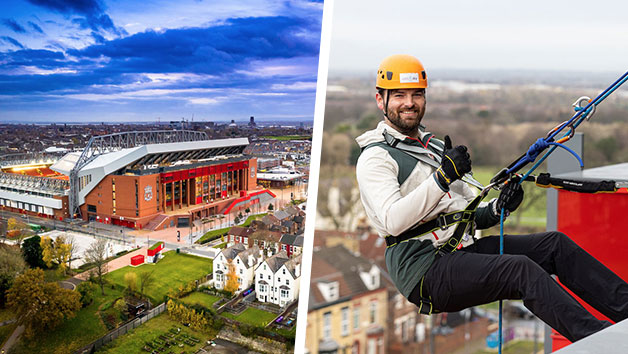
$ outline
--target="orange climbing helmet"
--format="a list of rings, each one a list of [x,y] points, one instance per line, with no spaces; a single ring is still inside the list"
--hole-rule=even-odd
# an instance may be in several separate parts
[[[421,62],[416,58],[410,55],[393,55],[384,59],[380,65],[377,73],[376,88],[381,89],[403,89],[426,88],[428,85],[426,72]]]

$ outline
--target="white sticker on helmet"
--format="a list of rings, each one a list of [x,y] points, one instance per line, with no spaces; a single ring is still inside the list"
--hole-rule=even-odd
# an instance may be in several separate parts
[[[419,73],[400,73],[400,83],[418,83],[419,81]]]

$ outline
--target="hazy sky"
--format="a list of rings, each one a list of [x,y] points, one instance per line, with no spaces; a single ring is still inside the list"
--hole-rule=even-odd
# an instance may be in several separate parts
[[[556,1],[544,0],[508,1],[486,0],[462,1],[427,1],[405,0],[386,1],[364,0],[335,0],[330,61],[329,65],[331,74],[348,70],[374,72],[382,58],[395,53],[404,53],[416,55],[428,69],[511,69],[601,71],[615,71],[621,76],[628,68],[628,1]]]
[[[80,0],[13,0],[0,2],[0,121],[134,121],[177,120],[194,116],[196,120],[247,120],[250,115],[260,119],[313,119],[323,0],[220,0]]]

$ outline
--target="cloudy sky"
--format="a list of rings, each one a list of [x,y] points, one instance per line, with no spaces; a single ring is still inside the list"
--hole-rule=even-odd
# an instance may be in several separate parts
[[[419,1],[409,0],[380,1],[376,0],[346,0],[334,2],[333,25],[329,67],[332,74],[346,71],[374,73],[381,59],[392,53],[408,53],[419,57],[428,69],[469,69],[542,70],[596,72],[616,72],[618,77],[628,69],[628,2],[609,0],[588,1],[576,0],[538,0],[516,1],[480,0]]]
[[[250,115],[258,120],[282,119],[309,120],[313,118],[323,0],[270,1],[266,0],[213,1],[207,0],[16,0],[1,2],[0,7],[0,121],[64,121],[164,121],[185,119],[204,120],[247,120]]]

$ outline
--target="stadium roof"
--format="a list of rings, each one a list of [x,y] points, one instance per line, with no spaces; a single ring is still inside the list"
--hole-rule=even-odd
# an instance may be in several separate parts
[[[132,164],[164,164],[191,159],[205,159],[229,155],[241,154],[249,142],[247,138],[235,138],[233,139],[224,139],[147,144],[118,150],[110,152],[103,152],[96,155],[79,170],[78,177],[89,176],[89,183],[78,192],[78,205],[83,204],[88,193],[102,181],[106,176]],[[68,176],[79,160],[82,152],[73,152],[67,154],[49,168],[53,170]]]

